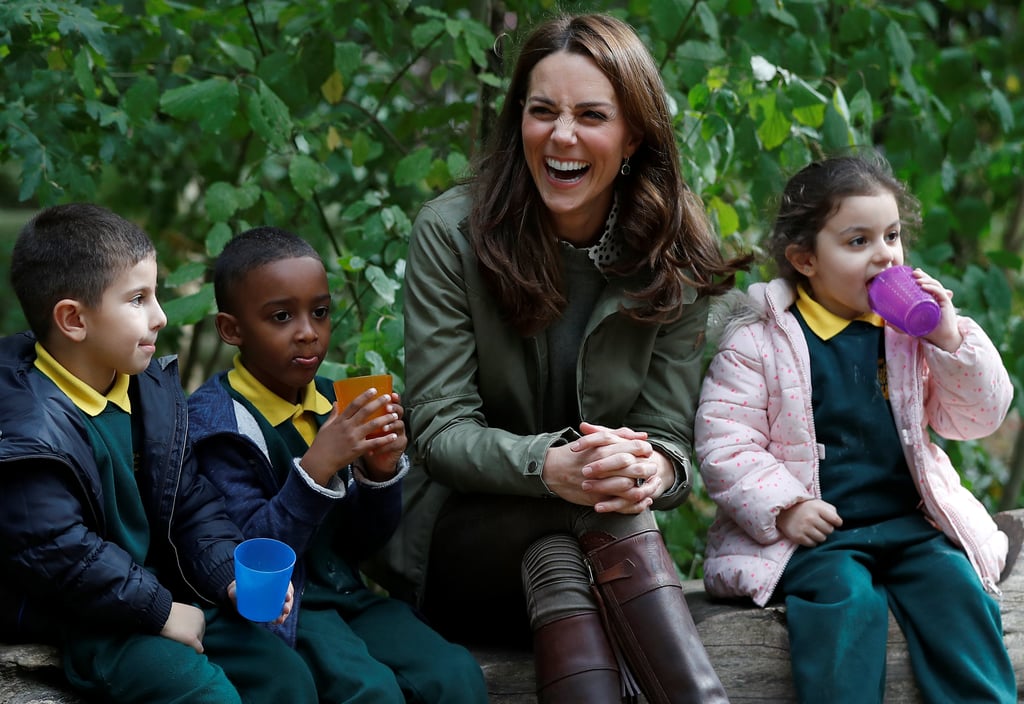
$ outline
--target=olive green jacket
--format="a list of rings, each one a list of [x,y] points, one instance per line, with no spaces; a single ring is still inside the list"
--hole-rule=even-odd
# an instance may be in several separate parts
[[[412,229],[405,281],[406,416],[413,468],[404,482],[404,518],[381,560],[366,567],[367,573],[396,595],[420,596],[434,520],[450,491],[550,497],[540,475],[548,448],[579,436],[574,428],[541,428],[543,390],[548,382],[547,338],[544,333],[525,339],[504,322],[481,277],[465,227],[470,204],[467,187],[456,187],[424,205]],[[588,323],[577,366],[578,401],[583,420],[596,424],[647,431],[651,444],[675,462],[677,482],[653,504],[656,509],[676,508],[688,494],[694,416],[701,378],[708,301],[691,288],[681,320],[667,325],[639,324],[619,311],[632,303],[623,292],[640,282],[612,277],[599,298]]]

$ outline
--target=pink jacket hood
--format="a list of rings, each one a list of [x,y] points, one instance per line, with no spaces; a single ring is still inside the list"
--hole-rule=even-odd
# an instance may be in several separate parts
[[[749,597],[761,607],[768,602],[796,545],[780,535],[774,520],[778,513],[799,501],[820,496],[818,485],[819,452],[812,420],[809,352],[798,322],[788,309],[795,299],[793,288],[783,279],[751,286],[747,294],[733,299],[722,338],[703,383],[695,426],[695,449],[705,487],[719,509],[709,533],[704,564],[706,590],[717,597]],[[990,434],[999,428],[1012,402],[1013,387],[994,345],[976,322],[962,316],[958,323],[965,340],[953,354],[886,326],[885,343],[890,401],[910,469],[923,500],[922,511],[956,544],[962,547],[988,590],[994,592],[1006,559],[1008,541],[979,501],[963,486],[947,455],[930,439],[927,428],[950,440],[976,439]]]

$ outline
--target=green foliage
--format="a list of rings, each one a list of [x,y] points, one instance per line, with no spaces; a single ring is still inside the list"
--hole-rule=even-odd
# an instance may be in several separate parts
[[[464,176],[493,119],[519,32],[555,9],[548,1],[268,0],[253,2],[8,0],[0,6],[0,167],[16,175],[13,198],[29,209],[69,200],[96,200],[143,223],[158,244],[170,325],[160,344],[183,357],[186,383],[195,384],[228,359],[208,325],[213,306],[207,267],[232,234],[252,225],[277,224],[308,238],[324,256],[335,297],[333,347],[327,374],[386,371],[404,377],[401,281],[408,233],[420,204]],[[926,218],[912,258],[954,289],[957,303],[984,326],[996,341],[1018,388],[1024,375],[1020,274],[1024,229],[1024,97],[1021,90],[1024,15],[1017,2],[965,0],[929,1],[629,0],[610,10],[635,25],[660,64],[672,104],[685,176],[705,201],[727,247],[757,250],[785,176],[822,153],[878,145],[921,200]],[[708,516],[706,497],[699,496],[666,527],[683,563],[698,559]],[[958,454],[966,475],[994,501],[1006,470],[974,445]],[[772,275],[761,266],[744,279],[752,282]]]

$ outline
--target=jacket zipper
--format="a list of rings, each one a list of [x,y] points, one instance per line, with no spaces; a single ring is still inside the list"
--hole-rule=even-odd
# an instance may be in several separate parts
[[[177,499],[179,495],[180,484],[182,476],[185,451],[183,443],[177,453],[177,471],[167,526],[167,540],[174,554],[176,565],[183,582],[203,601],[213,606],[217,603],[206,596],[190,582],[182,565],[179,549],[173,537],[173,526],[175,518]],[[186,414],[184,425],[184,437],[188,438],[188,419]],[[170,447],[178,447],[173,442]]]

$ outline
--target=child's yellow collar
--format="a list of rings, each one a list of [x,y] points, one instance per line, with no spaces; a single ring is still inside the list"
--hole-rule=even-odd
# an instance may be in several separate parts
[[[797,296],[796,305],[808,326],[820,339],[827,340],[842,332],[853,320],[864,321],[878,327],[884,327],[884,319],[872,312],[863,314],[852,320],[843,318],[829,311],[810,296],[803,285],[798,285],[797,290]]]
[[[297,404],[290,403],[267,388],[251,374],[241,361],[240,354],[236,354],[233,360],[233,369],[228,372],[228,383],[236,391],[250,401],[260,413],[274,427],[285,421],[307,411],[320,415],[330,412],[332,405],[328,399],[318,392],[313,381],[304,389],[301,402]]]
[[[63,367],[38,341],[35,345],[36,358],[33,365],[57,385],[60,390],[69,397],[76,407],[91,417],[99,415],[106,407],[108,402],[113,403],[127,413],[131,414],[131,406],[128,394],[129,374],[117,373],[113,386],[105,395],[101,394]]]

